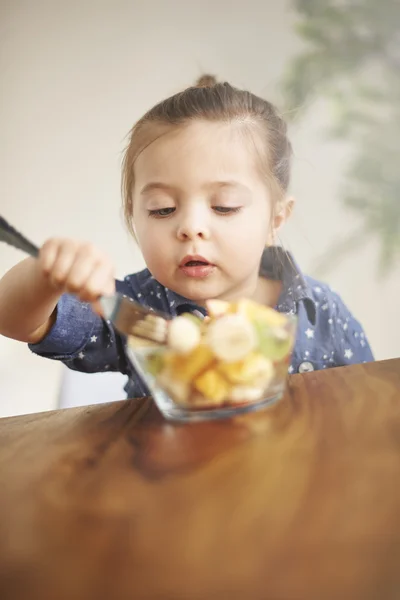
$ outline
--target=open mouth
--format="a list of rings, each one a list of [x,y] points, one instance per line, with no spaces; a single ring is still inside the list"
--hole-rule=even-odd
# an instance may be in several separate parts
[[[201,256],[187,256],[180,262],[180,268],[183,273],[187,276],[197,278],[202,278],[206,277],[211,274],[214,269],[214,265]]]
[[[209,262],[198,260],[190,260],[186,262],[183,266],[188,267],[202,266],[206,266],[210,264]]]
[[[211,264],[206,258],[200,255],[186,255],[188,256],[184,257],[180,264],[180,267],[190,267],[207,266]]]

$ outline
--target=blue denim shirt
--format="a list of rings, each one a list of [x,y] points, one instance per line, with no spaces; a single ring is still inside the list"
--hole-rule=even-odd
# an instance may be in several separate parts
[[[298,314],[298,331],[289,373],[304,372],[357,363],[372,361],[373,357],[369,344],[361,326],[348,310],[339,296],[326,285],[302,274],[290,254],[278,247],[265,249],[260,268],[260,274],[266,278],[282,281],[282,291],[276,309],[284,313]],[[87,373],[111,371],[118,371],[129,376],[126,388],[128,397],[134,398],[149,394],[146,387],[136,374],[125,353],[126,340],[114,328],[110,322],[106,322],[92,311],[90,305],[79,301],[75,296],[64,294],[58,303],[56,321],[48,335],[39,343],[29,346],[32,351],[42,356],[61,361],[69,368]],[[115,283],[118,291],[143,305],[168,313],[173,316],[193,310],[205,311],[193,302],[164,287],[154,279],[149,271],[146,269]]]

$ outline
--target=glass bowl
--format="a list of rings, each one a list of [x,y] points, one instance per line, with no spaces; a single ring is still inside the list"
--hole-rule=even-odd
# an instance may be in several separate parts
[[[230,315],[223,321],[222,317],[205,324],[198,324],[202,329],[201,337],[193,349],[177,352],[168,346],[159,346],[135,337],[128,340],[128,355],[138,374],[142,377],[164,417],[170,420],[184,422],[194,422],[232,417],[239,414],[262,409],[278,401],[285,391],[287,375],[296,334],[297,318],[293,315],[285,315],[268,308],[268,320],[250,324],[255,334],[252,349],[239,359],[235,356],[233,332],[239,321]],[[244,352],[244,337],[240,338],[240,326],[236,340]],[[186,317],[197,320],[192,314]],[[185,319],[185,316],[174,319]]]

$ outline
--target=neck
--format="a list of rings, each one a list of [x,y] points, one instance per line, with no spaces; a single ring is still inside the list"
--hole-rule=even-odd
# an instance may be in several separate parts
[[[279,280],[274,280],[263,277],[257,274],[252,279],[241,285],[235,288],[228,290],[225,294],[220,296],[219,299],[231,302],[245,298],[247,298],[264,305],[269,306],[274,308],[277,304],[282,290],[282,282]],[[204,305],[204,302],[198,302],[199,305]]]
[[[274,308],[277,304],[282,291],[282,281],[269,279],[260,276],[258,279],[255,291],[251,299],[261,304],[269,306]]]

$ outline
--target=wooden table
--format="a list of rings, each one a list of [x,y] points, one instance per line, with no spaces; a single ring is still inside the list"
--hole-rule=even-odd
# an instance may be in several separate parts
[[[271,409],[232,420],[186,426],[165,423],[150,399],[44,413],[0,420],[0,600],[230,599],[311,600],[398,600],[400,596],[400,359],[291,376],[285,398]]]

